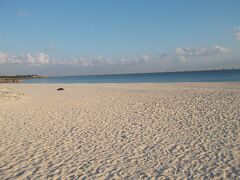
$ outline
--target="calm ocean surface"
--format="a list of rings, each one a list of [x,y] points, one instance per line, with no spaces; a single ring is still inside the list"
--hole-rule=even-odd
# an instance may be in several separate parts
[[[153,73],[133,74],[111,75],[100,75],[80,76],[64,76],[33,79],[25,80],[24,83],[158,83],[181,82],[235,82],[240,81],[240,70],[222,70],[218,71],[211,71],[179,72],[175,72]]]

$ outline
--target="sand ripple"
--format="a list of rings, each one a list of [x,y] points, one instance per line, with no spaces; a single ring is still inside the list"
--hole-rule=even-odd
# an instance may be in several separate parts
[[[24,100],[21,104],[5,106],[0,110],[0,179],[80,179],[165,179],[169,178],[190,179],[210,179],[214,178],[233,179],[239,179],[240,173],[240,85],[230,86],[226,84],[215,86],[214,84],[196,85],[176,84],[178,85],[64,85],[65,92],[55,92],[57,85],[45,85],[21,87],[31,98]]]

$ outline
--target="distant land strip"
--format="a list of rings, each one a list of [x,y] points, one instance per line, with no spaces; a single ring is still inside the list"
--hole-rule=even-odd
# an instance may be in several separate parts
[[[46,78],[47,76],[31,75],[17,75],[15,76],[0,76],[0,83],[21,83],[24,79],[39,78]]]

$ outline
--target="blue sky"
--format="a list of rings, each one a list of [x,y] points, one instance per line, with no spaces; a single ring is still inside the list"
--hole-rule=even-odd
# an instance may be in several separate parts
[[[210,0],[194,1],[186,0],[182,1],[176,0],[77,0],[66,1],[60,0],[43,0],[39,1],[21,0],[0,0],[0,74],[34,73],[52,75],[91,74],[124,73],[201,69],[240,67],[240,56],[238,52],[240,48],[240,0]]]

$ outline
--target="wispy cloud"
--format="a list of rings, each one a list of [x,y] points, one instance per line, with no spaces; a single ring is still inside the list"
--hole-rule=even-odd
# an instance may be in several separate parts
[[[57,50],[57,48],[51,45],[52,46],[46,47],[48,48],[43,48],[43,51],[47,53],[51,53]]]
[[[27,16],[29,13],[25,10],[18,10],[16,14],[16,15],[20,17],[25,16]]]
[[[235,34],[236,38],[240,41],[240,27],[233,28],[235,29]]]

